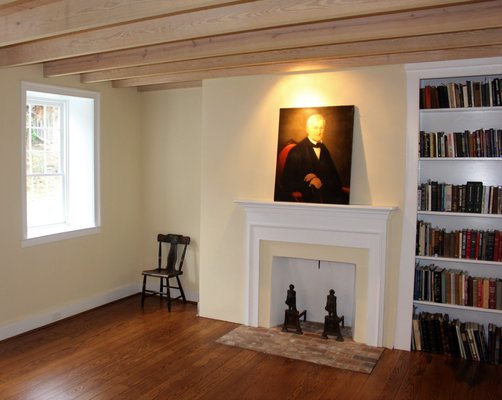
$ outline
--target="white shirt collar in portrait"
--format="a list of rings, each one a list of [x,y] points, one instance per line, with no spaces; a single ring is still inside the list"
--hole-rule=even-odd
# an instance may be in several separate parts
[[[321,149],[320,147],[313,147],[313,149],[318,159],[320,159],[320,155]],[[313,141],[309,138],[307,139],[314,145],[317,143]],[[317,142],[320,143],[322,142]]]

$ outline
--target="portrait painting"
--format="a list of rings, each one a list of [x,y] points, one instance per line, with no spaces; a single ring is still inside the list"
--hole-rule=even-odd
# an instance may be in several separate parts
[[[309,108],[280,108],[279,122],[275,188],[274,201],[338,204],[349,204],[350,194],[352,151],[354,116],[355,108],[352,104],[348,106],[333,106]]]

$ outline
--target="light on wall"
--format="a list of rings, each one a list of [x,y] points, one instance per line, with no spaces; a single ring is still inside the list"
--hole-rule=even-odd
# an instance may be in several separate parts
[[[287,91],[287,96],[291,107],[314,107],[325,106],[331,103],[332,94],[319,78],[317,74],[307,74],[309,75],[300,74],[298,75],[292,75],[287,77],[286,81],[283,82],[283,90]]]

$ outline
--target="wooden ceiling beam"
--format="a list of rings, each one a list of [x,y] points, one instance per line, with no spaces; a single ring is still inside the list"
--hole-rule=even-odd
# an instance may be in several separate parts
[[[107,1],[97,0],[58,0],[41,2],[31,0],[8,4],[0,8],[0,46],[4,46],[75,32],[130,22],[137,20],[190,11],[244,2],[249,0],[189,0],[146,0],[142,1],[134,0]]]
[[[198,87],[202,87],[202,81],[198,80],[200,81],[180,82],[171,83],[156,85],[152,85],[142,86],[138,88],[138,92],[143,92],[163,90],[182,89]]]
[[[121,68],[81,74],[81,82],[89,83],[133,78],[144,76],[148,76],[214,69],[231,68],[308,60],[342,58],[436,50],[460,47],[475,47],[498,44],[502,44],[502,28],[484,30],[401,38],[395,39],[379,40],[300,48],[208,58],[127,68]]]
[[[431,9],[393,14],[372,16],[334,21],[314,23],[306,25],[285,27],[206,38],[157,45],[48,62],[44,64],[44,75],[48,77],[124,67],[229,55],[293,48],[346,43],[352,42],[444,33],[502,27],[502,2],[498,1],[473,5],[457,6],[446,9]]]
[[[183,13],[157,18],[132,22],[125,25],[108,26],[101,29],[84,31],[0,48],[0,66],[14,66],[122,49],[169,42],[275,27],[309,23],[321,20],[342,19],[376,14],[418,10],[430,7],[439,7],[454,4],[473,3],[467,0],[371,0],[361,0],[357,2],[349,2],[342,0],[326,0],[322,1],[302,0],[259,0],[215,8]]]
[[[502,56],[502,45],[487,46],[416,52],[357,57],[341,58],[330,60],[321,60],[274,64],[268,65],[248,66],[240,68],[230,68],[160,75],[112,81],[113,88],[138,87],[149,85],[156,85],[198,81],[228,77],[281,73],[298,73],[327,71],[336,69],[369,66],[411,63],[430,61],[439,61],[485,57],[497,57]]]

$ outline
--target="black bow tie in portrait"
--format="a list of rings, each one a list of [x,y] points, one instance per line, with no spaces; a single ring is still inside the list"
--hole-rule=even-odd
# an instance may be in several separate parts
[[[316,144],[312,144],[313,147],[320,148],[321,146],[321,142],[317,142]]]

